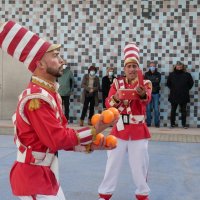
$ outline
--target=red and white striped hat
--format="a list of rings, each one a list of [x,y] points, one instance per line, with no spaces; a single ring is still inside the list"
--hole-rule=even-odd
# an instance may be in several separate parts
[[[138,65],[139,67],[139,48],[136,44],[131,42],[132,43],[129,43],[125,46],[124,51],[124,66],[128,63],[132,62],[136,62]]]
[[[42,60],[41,59],[46,52],[51,51],[55,49],[60,48],[61,44],[52,44],[39,37],[38,35],[30,31],[18,24],[12,21],[9,21],[0,26],[0,48],[7,53],[21,62],[23,62],[31,72],[35,72],[34,71],[36,67],[36,61]]]

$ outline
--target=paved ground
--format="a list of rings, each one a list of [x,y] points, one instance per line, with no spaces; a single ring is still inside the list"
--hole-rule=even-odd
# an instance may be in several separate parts
[[[200,184],[200,172],[199,168],[200,164],[200,154],[199,129],[173,129],[161,128],[159,129],[151,128],[152,135],[156,138],[149,142],[150,165],[149,172],[149,176],[148,180],[151,191],[150,200],[196,200],[200,199],[199,182]],[[60,151],[59,156],[60,160],[61,184],[68,200],[97,200],[97,189],[103,177],[106,161],[106,151],[97,151],[91,154]],[[9,172],[15,158],[16,150],[15,146],[13,143],[13,137],[11,132],[8,134],[0,136],[0,200],[13,200],[17,199],[11,193],[9,182]],[[133,199],[133,195],[135,188],[131,178],[127,159],[126,159],[123,166],[117,188],[112,200],[129,200]],[[197,139],[190,142],[194,135]],[[185,138],[191,138],[186,141]],[[75,128],[79,128],[76,125]],[[2,134],[2,129],[0,133]]]

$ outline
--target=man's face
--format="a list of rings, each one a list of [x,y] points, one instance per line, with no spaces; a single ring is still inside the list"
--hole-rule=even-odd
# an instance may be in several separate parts
[[[57,49],[46,53],[44,56],[41,61],[43,62],[46,67],[46,72],[50,75],[54,76],[55,77],[59,77],[63,75],[63,70],[64,60],[60,57],[59,50]]]
[[[134,80],[137,76],[137,69],[139,68],[137,64],[133,62],[131,63],[126,64],[125,68],[124,66],[124,71],[126,76],[128,80]]]
[[[183,68],[183,66],[181,65],[176,65],[176,70],[182,70]]]

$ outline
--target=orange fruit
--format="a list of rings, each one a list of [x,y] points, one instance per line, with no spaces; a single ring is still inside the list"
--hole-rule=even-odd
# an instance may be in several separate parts
[[[101,115],[99,114],[94,114],[91,119],[91,123],[94,127],[96,124],[99,120]]]
[[[110,107],[108,110],[112,111],[114,115],[115,118],[118,118],[120,114],[117,108],[113,107]]]
[[[111,123],[114,119],[115,118],[113,112],[109,110],[105,110],[101,113],[103,116],[103,121],[106,125],[107,124]]]
[[[108,135],[106,138],[106,141],[105,146],[108,147],[115,147],[117,144],[117,138],[116,137],[112,135]]]
[[[99,145],[101,140],[104,139],[104,135],[102,133],[98,133],[96,136],[95,140],[93,141],[93,145],[94,144],[98,146]]]

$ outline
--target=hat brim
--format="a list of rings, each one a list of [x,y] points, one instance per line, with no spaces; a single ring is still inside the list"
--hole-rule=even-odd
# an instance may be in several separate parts
[[[61,46],[61,44],[51,44],[49,48],[48,48],[46,52],[49,52],[60,48]]]
[[[139,63],[138,60],[133,58],[128,58],[130,59],[126,59],[124,63],[124,67],[125,66],[129,63],[136,63],[139,67]]]

